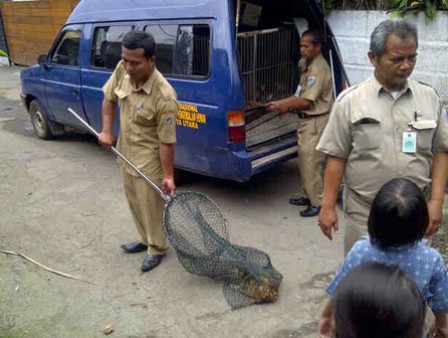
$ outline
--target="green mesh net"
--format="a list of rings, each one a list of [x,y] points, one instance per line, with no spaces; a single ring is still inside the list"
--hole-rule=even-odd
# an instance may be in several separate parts
[[[187,271],[193,274],[223,281],[223,292],[226,299],[231,308],[236,309],[250,305],[276,301],[278,297],[279,287],[283,277],[272,265],[269,256],[264,252],[257,249],[235,245],[229,242],[228,222],[224,217],[216,203],[203,194],[192,192],[184,192],[179,194],[167,203],[164,216],[164,225],[169,240],[176,251],[179,261]]]

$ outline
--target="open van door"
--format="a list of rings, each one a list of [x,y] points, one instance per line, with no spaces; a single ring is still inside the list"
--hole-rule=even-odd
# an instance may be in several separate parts
[[[238,64],[244,99],[246,146],[247,155],[251,162],[252,175],[286,160],[297,156],[297,116],[290,114],[281,115],[276,112],[269,112],[264,108],[267,102],[288,97],[295,93],[300,77],[299,69],[297,65],[300,58],[300,36],[308,29],[319,29],[323,37],[322,54],[332,69],[334,96],[336,97],[349,83],[336,40],[319,4],[314,0],[278,0],[274,2],[267,0],[233,0]]]

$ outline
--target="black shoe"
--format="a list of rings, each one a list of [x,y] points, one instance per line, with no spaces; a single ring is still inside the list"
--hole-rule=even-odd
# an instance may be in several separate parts
[[[302,197],[298,197],[300,198],[291,198],[289,199],[289,203],[294,205],[301,206],[306,206],[310,205],[310,200],[308,198]]]
[[[300,216],[305,217],[313,217],[318,215],[320,211],[321,207],[319,206],[315,206],[309,205],[306,209],[300,212]]]
[[[147,250],[148,246],[142,243],[136,241],[131,243],[121,245],[121,248],[127,253],[136,253],[141,252]]]
[[[162,255],[147,255],[144,259],[141,266],[141,271],[143,272],[147,272],[153,269],[158,266],[161,262],[162,258]]]

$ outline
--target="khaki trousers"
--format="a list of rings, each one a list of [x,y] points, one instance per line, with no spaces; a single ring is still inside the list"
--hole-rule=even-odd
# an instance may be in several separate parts
[[[345,186],[344,191],[344,203],[345,223],[344,246],[345,256],[349,252],[354,244],[364,236],[368,234],[368,220],[371,207],[371,203],[360,197]],[[422,190],[427,201],[430,195],[430,187],[427,187]]]
[[[121,169],[121,174],[124,186],[124,190],[133,219],[141,238],[141,242],[148,245],[148,254],[153,255],[157,255],[164,254],[169,248],[165,233],[163,227],[163,221],[164,201],[158,193],[147,183],[139,177],[132,176]],[[161,180],[153,180],[157,185],[161,186]]]
[[[358,197],[345,186],[344,197],[344,211],[345,221],[344,244],[344,251],[345,257],[356,242],[362,238],[363,236],[368,235],[368,231],[367,224],[371,206],[371,204],[366,201],[364,201]]]
[[[320,206],[322,201],[323,181],[322,175],[324,159],[325,159],[324,154],[316,150],[317,145],[327,124],[329,118],[329,114],[308,119],[299,119],[299,123],[297,131],[298,137],[298,164],[300,172],[300,178],[301,184],[299,188],[299,196],[308,198],[313,206]]]

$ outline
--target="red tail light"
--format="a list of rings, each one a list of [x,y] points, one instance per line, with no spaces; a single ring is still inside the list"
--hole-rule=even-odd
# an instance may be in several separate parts
[[[241,142],[245,141],[245,123],[244,112],[242,111],[229,111],[227,120],[228,122],[228,142]]]

